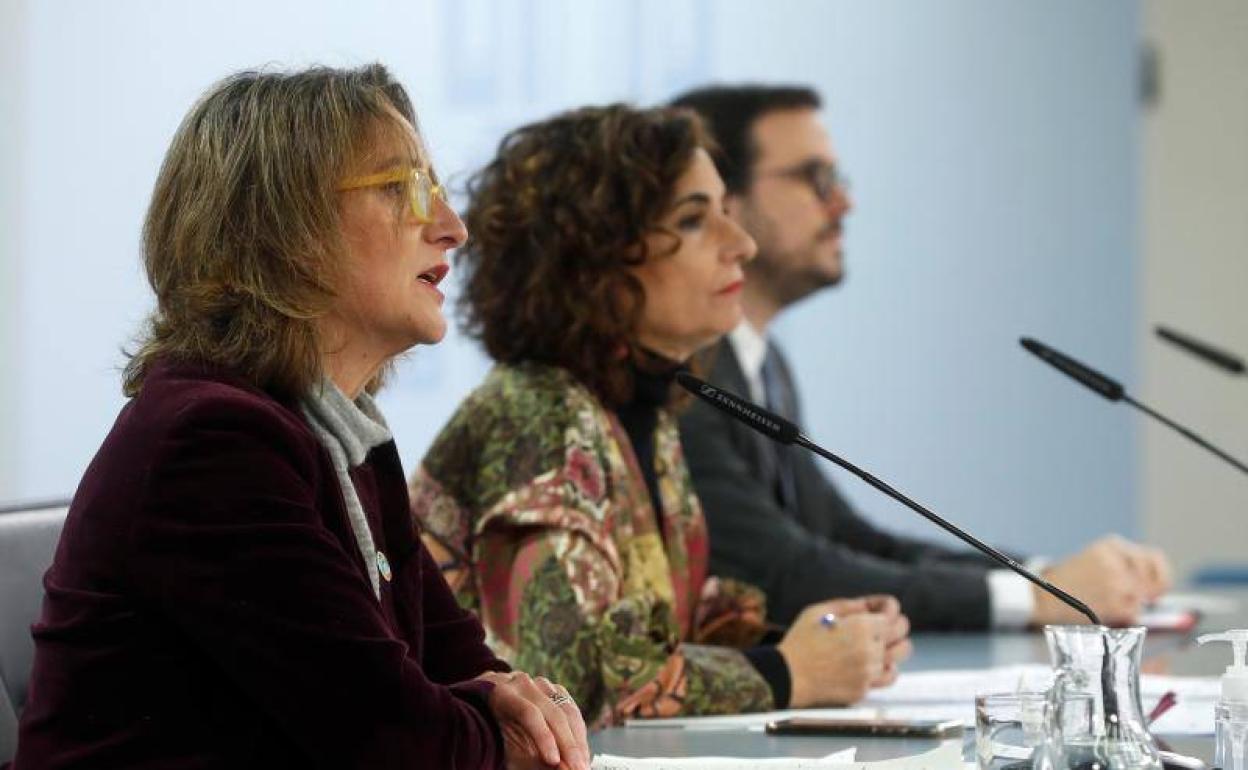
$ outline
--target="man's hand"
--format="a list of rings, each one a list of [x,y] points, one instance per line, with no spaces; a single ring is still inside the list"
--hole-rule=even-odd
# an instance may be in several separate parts
[[[1140,579],[1146,603],[1153,603],[1173,587],[1173,569],[1168,559],[1160,549],[1140,544],[1136,544],[1124,541],[1130,552],[1129,557],[1132,561],[1133,569]]]
[[[1172,569],[1161,550],[1132,543],[1118,536],[1110,535],[1096,541],[1079,553],[1043,571],[1044,578],[1091,606],[1105,624],[1120,625],[1135,622],[1142,607],[1160,596],[1172,586]],[[1032,622],[1037,625],[1084,622],[1085,617],[1039,588],[1033,587],[1036,602]]]

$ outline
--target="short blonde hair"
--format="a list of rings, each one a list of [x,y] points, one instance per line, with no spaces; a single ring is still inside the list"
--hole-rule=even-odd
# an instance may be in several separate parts
[[[123,392],[136,396],[154,360],[168,358],[202,362],[229,368],[264,390],[295,396],[303,395],[321,375],[321,352],[314,322],[329,311],[343,276],[343,245],[336,201],[336,188],[376,134],[374,127],[392,127],[410,136],[399,115],[415,128],[415,114],[406,92],[381,64],[347,70],[318,67],[292,72],[242,71],[213,86],[191,109],[174,136],[157,179],[143,229],[142,246],[145,272],[158,301],[124,370]]]

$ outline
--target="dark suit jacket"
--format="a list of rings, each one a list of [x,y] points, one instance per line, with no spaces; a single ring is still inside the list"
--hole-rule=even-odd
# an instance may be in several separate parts
[[[681,420],[681,436],[688,464],[709,525],[712,574],[748,581],[767,592],[770,619],[787,625],[805,605],[825,599],[875,593],[895,594],[916,629],[983,629],[990,624],[990,612],[986,573],[992,563],[975,553],[954,551],[879,529],[857,514],[815,464],[815,457],[797,447],[785,447],[795,472],[796,504],[783,508],[777,496],[777,470],[769,439],[700,401],[687,410]],[[748,397],[748,384],[727,338],[711,352],[711,383]],[[792,404],[798,404],[787,363],[782,367]]]
[[[15,770],[54,768],[328,768],[497,767],[502,765],[501,739],[487,704],[490,685],[469,680],[486,670],[507,670],[484,644],[480,622],[459,607],[410,523],[406,483],[393,442],[377,446],[352,474],[378,548],[388,555],[393,576],[376,599],[353,535],[333,465],[294,403],[277,400],[225,372],[188,365],[159,365],[147,378],[139,395],[126,405],[77,489],[53,564],[45,576],[46,599],[34,631],[36,651],[29,697],[21,722]]]

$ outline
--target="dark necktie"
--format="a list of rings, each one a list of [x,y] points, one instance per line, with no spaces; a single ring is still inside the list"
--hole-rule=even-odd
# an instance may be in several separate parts
[[[769,410],[791,421],[796,420],[796,398],[778,349],[772,344],[768,343],[761,370],[765,404]],[[797,510],[797,493],[796,478],[790,448],[768,439],[767,443],[773,453],[776,471],[775,491],[778,502],[784,509]]]

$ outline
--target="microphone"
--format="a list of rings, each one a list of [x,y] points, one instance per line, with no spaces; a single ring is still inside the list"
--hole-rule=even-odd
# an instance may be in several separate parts
[[[1245,365],[1242,359],[1230,353],[1172,329],[1158,325],[1155,329],[1157,336],[1177,346],[1215,366],[1231,374],[1239,375],[1245,373]]]
[[[1000,564],[1015,572],[1086,617],[1095,625],[1103,625],[1096,613],[1083,602],[1028,570],[1011,558],[959,528],[871,474],[818,445],[803,434],[795,424],[747,400],[704,381],[681,369],[676,375],[677,382],[695,396],[766,436],[784,445],[797,445],[815,453],[857,476],[871,486],[904,505]],[[1112,736],[1120,730],[1119,707],[1114,686],[1114,667],[1108,636],[1104,636],[1101,676],[1102,698],[1107,728]],[[1160,752],[1165,770],[1203,770],[1203,763],[1166,751]]]
[[[1027,569],[1011,558],[959,528],[871,474],[823,448],[809,439],[791,422],[745,399],[708,383],[683,370],[676,373],[677,382],[695,396],[781,444],[802,446],[857,476],[868,484],[917,513],[1000,564],[1013,571],[1086,617],[1096,626],[1103,625],[1096,613],[1083,602]],[[1108,636],[1103,638],[1104,652],[1101,676],[1103,705],[1109,729],[1116,730],[1119,724],[1119,707],[1113,683],[1114,670]]]
[[[798,445],[828,460],[858,477],[868,484],[917,513],[1003,566],[1021,576],[1086,617],[1095,625],[1102,625],[1098,616],[1086,604],[1032,572],[1008,556],[966,532],[871,474],[818,445],[803,434],[795,424],[739,396],[710,384],[683,370],[676,374],[677,382],[688,391],[709,404],[775,441],[785,445]]]
[[[1027,350],[1043,360],[1111,401],[1121,400],[1126,395],[1122,385],[1076,360],[1065,355],[1033,339],[1025,337],[1020,339],[1020,344]]]
[[[1132,398],[1118,382],[1066,355],[1032,338],[1024,337],[1019,340],[1023,347],[1044,361],[1111,401],[1123,401],[1171,428],[1242,472],[1248,474],[1248,466],[1225,451],[1215,446],[1189,429],[1179,424]]]

